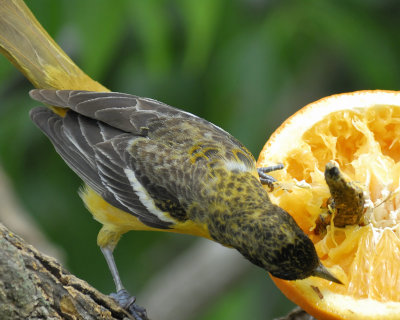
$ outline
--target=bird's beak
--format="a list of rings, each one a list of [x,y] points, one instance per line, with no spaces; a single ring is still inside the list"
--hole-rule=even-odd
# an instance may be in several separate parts
[[[320,263],[316,269],[314,269],[314,271],[312,275],[313,276],[325,279],[339,284],[344,284],[334,276]]]

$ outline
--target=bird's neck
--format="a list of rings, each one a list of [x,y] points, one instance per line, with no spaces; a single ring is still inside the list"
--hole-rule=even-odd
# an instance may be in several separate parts
[[[267,193],[263,188],[257,177],[254,174],[245,172],[233,173],[227,171],[217,174],[213,182],[208,184],[207,189],[210,192],[208,196],[198,202],[204,205],[198,208],[201,213],[203,209],[207,210],[207,214],[200,214],[199,218],[204,217],[202,222],[206,224],[211,237],[216,241],[224,245],[235,248],[239,251],[248,259],[255,264],[263,267],[265,262],[257,260],[262,256],[259,251],[265,251],[263,238],[268,235],[268,231],[271,227],[269,213],[274,205],[272,205]],[[205,205],[203,201],[208,201]]]
[[[254,264],[265,269],[268,266],[264,259],[269,249],[268,245],[272,239],[270,218],[268,213],[262,208],[258,208],[254,205],[250,205],[248,210],[244,204],[238,204],[243,209],[233,208],[229,210],[217,208],[211,213],[207,224],[210,235],[214,240],[223,245],[237,249],[243,256]],[[264,207],[269,204],[264,203]]]

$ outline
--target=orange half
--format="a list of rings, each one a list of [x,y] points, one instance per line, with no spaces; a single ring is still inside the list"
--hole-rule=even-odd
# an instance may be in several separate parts
[[[339,285],[322,279],[311,277],[303,280],[289,281],[273,278],[276,284],[286,296],[309,313],[319,319],[400,319],[400,134],[400,92],[377,90],[373,91],[362,91],[331,96],[307,105],[284,122],[269,139],[259,156],[258,167],[266,167],[280,163],[284,163],[285,169],[271,173],[278,181],[278,187],[270,195],[272,201],[289,212],[311,239],[323,264],[345,284]],[[325,164],[334,160],[344,175],[363,189],[365,201],[365,211],[362,225],[348,225],[342,228],[335,227],[332,223],[326,227],[326,235],[317,235],[315,230],[317,218],[329,210],[326,204],[330,194],[324,178]]]

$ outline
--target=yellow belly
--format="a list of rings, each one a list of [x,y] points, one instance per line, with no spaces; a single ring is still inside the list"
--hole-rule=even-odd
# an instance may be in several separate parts
[[[109,246],[114,247],[122,234],[132,230],[164,231],[187,234],[204,237],[210,240],[211,238],[206,225],[197,223],[189,220],[184,222],[177,221],[176,224],[173,224],[170,229],[161,229],[150,227],[144,224],[137,218],[133,215],[113,206],[107,202],[91,188],[86,185],[80,194],[80,195],[86,206],[96,220],[103,224],[103,228],[100,230],[97,241],[98,245],[102,247],[106,247]],[[166,212],[166,216],[171,219],[171,218]]]

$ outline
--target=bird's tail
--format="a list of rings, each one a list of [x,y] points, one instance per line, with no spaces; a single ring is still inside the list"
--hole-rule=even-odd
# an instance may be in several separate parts
[[[32,13],[22,0],[0,0],[0,52],[23,73],[28,80],[37,88],[58,89],[73,89],[96,91],[109,91],[99,83],[93,80],[82,71],[66,54],[55,42],[44,29],[36,19]]]

